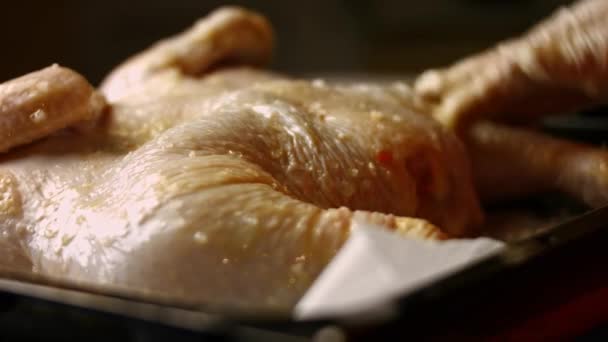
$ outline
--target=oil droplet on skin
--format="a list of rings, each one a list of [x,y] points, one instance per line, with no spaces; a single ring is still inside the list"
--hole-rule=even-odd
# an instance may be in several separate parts
[[[309,110],[310,112],[319,114],[318,118],[323,122],[327,113],[326,111],[321,104],[322,103],[317,102],[313,102],[309,107]]]
[[[291,267],[291,273],[292,273],[296,276],[302,276],[304,271],[304,263],[302,262],[296,262],[298,263],[294,263]]]
[[[271,228],[278,227],[280,223],[281,222],[279,218],[274,216],[272,216],[268,218],[267,219],[265,223],[265,224],[267,228]]]
[[[376,169],[375,165],[371,162],[368,162],[368,168],[374,175],[376,170]]]
[[[248,225],[257,225],[258,223],[258,218],[255,216],[244,215],[242,218],[242,222]]]
[[[340,131],[337,135],[337,138],[341,141],[343,141],[349,139],[350,136],[348,134],[341,132]]]
[[[298,263],[306,261],[306,256],[304,255],[300,255],[302,256],[299,256],[295,258],[295,262]]]
[[[355,168],[353,168],[350,170],[351,176],[356,177],[359,175],[359,170]]]
[[[29,115],[30,120],[35,123],[39,123],[44,122],[47,118],[47,114],[44,110],[40,109],[39,109]]]
[[[226,265],[227,264],[231,261],[227,258],[225,258],[222,260],[222,264]]]
[[[318,88],[322,88],[326,87],[327,84],[326,83],[323,79],[316,79],[312,81],[313,88],[314,87]]]
[[[384,114],[378,111],[374,110],[370,112],[370,118],[375,121],[379,121],[383,119],[384,118]]]
[[[188,153],[188,157],[190,158],[194,158],[196,156],[196,152],[195,151],[191,151]]]
[[[271,151],[271,156],[273,159],[277,159],[281,157],[282,155],[282,150],[280,149],[276,149]]]
[[[199,231],[199,232],[194,233],[193,238],[196,243],[201,244],[205,244],[208,242],[208,238],[206,234],[202,232]]]

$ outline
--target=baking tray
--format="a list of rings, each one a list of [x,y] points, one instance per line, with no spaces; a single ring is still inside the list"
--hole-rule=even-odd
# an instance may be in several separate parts
[[[326,341],[365,340],[383,338],[432,339],[496,339],[500,340],[543,339],[571,336],[592,340],[608,338],[608,328],[604,325],[608,317],[608,273],[604,269],[608,262],[608,206],[597,210],[586,212],[533,237],[512,243],[500,254],[480,261],[453,275],[442,278],[427,286],[399,299],[390,312],[377,311],[363,312],[344,317],[302,322],[293,321],[287,314],[233,311],[180,302],[172,299],[80,288],[76,285],[29,274],[0,271],[0,319],[0,340],[29,339],[50,341],[71,339],[137,341],[188,341],[192,340],[229,341],[303,341],[313,339]],[[559,135],[589,138],[580,122],[598,117],[595,112],[546,123],[547,130]],[[598,133],[592,136],[595,143],[606,143],[602,139],[608,136],[608,124],[586,125]],[[549,201],[533,198],[523,205],[542,210],[556,205],[552,196]]]

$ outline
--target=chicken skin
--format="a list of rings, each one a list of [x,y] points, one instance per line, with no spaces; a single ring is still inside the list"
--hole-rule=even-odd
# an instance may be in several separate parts
[[[284,308],[291,308],[348,237],[354,221],[374,223],[408,237],[433,239],[474,234],[482,218],[465,152],[459,140],[430,117],[407,108],[409,89],[402,84],[383,86],[368,84],[341,86],[289,79],[263,71],[237,67],[212,70],[216,65],[230,63],[257,65],[269,58],[272,33],[264,18],[241,9],[230,8],[218,10],[183,34],[160,43],[137,55],[112,72],[100,88],[101,96],[72,71],[55,65],[27,76],[25,80],[68,79],[79,106],[68,107],[56,81],[45,87],[24,87],[22,78],[2,84],[3,118],[18,117],[21,126],[4,125],[5,148],[12,150],[0,160],[2,252],[2,264],[48,275],[103,285],[116,285],[221,305]],[[26,95],[36,89],[36,98]]]
[[[600,205],[608,192],[606,152],[483,120],[456,134],[449,123],[426,113],[437,114],[420,85],[415,92],[404,83],[382,84],[359,83],[343,85],[293,79],[254,68],[269,60],[273,40],[271,28],[262,16],[237,8],[223,8],[198,22],[190,30],[157,44],[131,58],[111,73],[97,91],[73,70],[53,66],[0,85],[0,132],[4,153],[0,161],[0,265],[90,284],[124,287],[212,304],[287,309],[294,305],[348,237],[356,222],[370,222],[408,238],[439,239],[479,235],[482,218],[478,195],[487,199],[524,195],[539,189],[559,189],[593,205]]]

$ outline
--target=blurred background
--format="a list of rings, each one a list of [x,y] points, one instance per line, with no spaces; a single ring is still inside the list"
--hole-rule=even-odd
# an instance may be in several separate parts
[[[197,19],[220,5],[233,4],[249,7],[266,15],[274,25],[278,36],[273,68],[298,75],[337,73],[412,74],[429,67],[445,65],[464,55],[478,51],[491,45],[497,41],[520,33],[561,5],[572,3],[566,0],[376,0],[274,1],[270,0],[232,1],[206,0],[60,1],[39,1],[24,0],[4,2],[0,15],[1,48],[0,57],[0,82],[56,62],[76,69],[97,84],[112,67],[128,56],[146,47],[159,39],[183,30]]]

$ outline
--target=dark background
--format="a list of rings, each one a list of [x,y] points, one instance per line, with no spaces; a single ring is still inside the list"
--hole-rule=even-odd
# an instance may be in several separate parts
[[[3,2],[0,14],[0,82],[56,62],[74,68],[96,83],[115,65],[128,56],[142,49],[158,39],[183,30],[200,17],[222,4],[236,4],[255,9],[268,16],[276,29],[278,41],[273,68],[297,74],[356,72],[404,74],[413,73],[429,67],[447,64],[462,56],[490,46],[498,40],[520,33],[561,5],[572,2],[567,0],[434,0],[412,1],[387,0],[265,1],[174,0],[96,1],[24,1]]]

